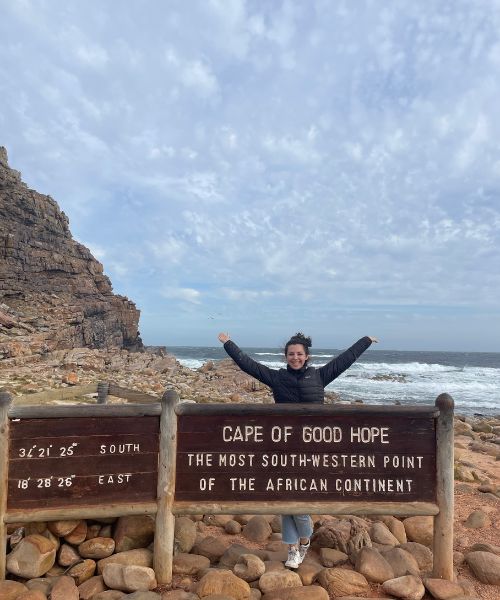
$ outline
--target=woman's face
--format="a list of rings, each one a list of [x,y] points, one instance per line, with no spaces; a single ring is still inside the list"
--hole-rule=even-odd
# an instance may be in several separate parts
[[[302,344],[292,344],[288,346],[286,356],[287,364],[293,369],[297,370],[302,368],[307,360],[309,355],[307,354],[305,349]]]

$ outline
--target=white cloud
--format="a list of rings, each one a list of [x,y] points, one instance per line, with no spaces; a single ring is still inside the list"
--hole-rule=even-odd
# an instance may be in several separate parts
[[[201,295],[199,291],[192,288],[176,287],[166,286],[162,288],[161,293],[162,296],[168,299],[184,301],[189,303],[196,304],[200,304]]]
[[[185,243],[180,240],[173,237],[169,237],[167,232],[164,238],[155,243],[151,242],[148,242],[148,246],[150,250],[156,258],[162,261],[165,261],[169,264],[179,264],[188,250]]]
[[[90,67],[101,68],[105,67],[109,60],[109,56],[105,49],[98,45],[94,44],[88,45],[80,45],[75,49],[75,53],[78,59]]]
[[[223,288],[221,291],[223,296],[231,300],[238,301],[252,302],[261,301],[271,297],[276,296],[277,293],[266,290],[233,289],[229,288]]]
[[[198,60],[186,62],[183,68],[181,75],[181,80],[186,87],[192,88],[202,96],[210,96],[216,93],[218,88],[217,80],[208,65],[204,64]]]
[[[372,306],[471,306],[480,311],[497,304],[500,287],[498,273],[500,228],[498,139],[500,134],[498,59],[498,13],[493,3],[456,2],[452,12],[439,0],[422,3],[363,3],[363,11],[353,3],[283,1],[278,3],[211,0],[194,4],[150,2],[146,13],[130,1],[118,12],[111,0],[103,0],[94,12],[72,0],[62,12],[55,3],[6,2],[0,28],[0,49],[6,58],[0,66],[1,128],[12,166],[21,170],[28,185],[53,196],[70,216],[73,234],[95,243],[95,252],[132,297],[153,305],[158,302],[189,305],[193,320],[202,308],[216,314],[218,305],[249,330],[308,316],[324,323],[335,319],[335,307],[342,305],[369,312]]]

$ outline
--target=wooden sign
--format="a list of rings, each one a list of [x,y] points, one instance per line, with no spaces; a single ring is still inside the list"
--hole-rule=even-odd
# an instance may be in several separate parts
[[[10,437],[7,510],[46,507],[95,506],[108,503],[156,501],[159,442],[159,417],[145,416],[140,418],[124,417],[30,418],[12,420],[10,424]]]
[[[36,520],[88,518],[157,513],[153,566],[159,583],[171,583],[176,514],[301,514],[309,511],[318,514],[394,514],[434,516],[434,578],[453,579],[453,399],[441,393],[434,406],[389,407],[385,406],[280,405],[180,404],[175,390],[167,390],[159,404],[72,406],[11,406],[10,394],[0,391],[0,541],[5,540],[6,524]],[[5,576],[6,544],[0,542],[0,580]]]
[[[343,414],[321,413],[288,414],[281,404],[282,414],[264,414],[186,415],[178,416],[178,435],[175,501],[252,501],[267,502],[281,500],[326,502],[351,500],[370,501],[419,501],[436,502],[436,443],[435,420],[431,412],[426,414],[395,410],[379,414],[353,410]]]

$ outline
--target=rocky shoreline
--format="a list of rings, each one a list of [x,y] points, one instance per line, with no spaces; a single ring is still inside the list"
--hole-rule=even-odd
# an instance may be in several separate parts
[[[151,568],[154,521],[149,517],[124,517],[117,519],[25,524],[9,526],[8,580],[0,584],[1,600],[106,600],[124,598],[139,600],[222,600],[229,597],[238,600],[324,600],[343,597],[396,598],[466,598],[497,599],[500,592],[500,465],[499,458],[500,419],[455,417],[455,556],[456,582],[450,583],[431,579],[432,518],[424,517],[397,519],[393,516],[362,518],[346,515],[336,518],[323,515],[314,516],[315,534],[307,559],[296,572],[283,567],[287,547],[280,540],[279,517],[245,515],[178,517],[173,585],[158,587]],[[195,372],[184,367],[161,348],[148,352],[78,348],[0,360],[0,388],[13,394],[15,403],[24,401],[22,397],[39,391],[105,381],[160,397],[167,387],[174,388],[182,399],[198,402],[237,402],[272,403],[269,389],[242,373],[230,360],[206,364]],[[96,402],[92,396],[86,396],[75,401]],[[327,400],[335,403],[340,399],[332,393]]]

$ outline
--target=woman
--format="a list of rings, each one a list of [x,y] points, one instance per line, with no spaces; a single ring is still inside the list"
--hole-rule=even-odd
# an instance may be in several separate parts
[[[311,339],[299,332],[286,343],[284,352],[287,364],[286,369],[271,369],[250,358],[232,341],[227,333],[219,333],[218,338],[224,345],[224,349],[242,370],[270,387],[276,403],[323,403],[325,387],[353,364],[356,360],[372,343],[378,341],[375,337],[365,336],[341,354],[318,369],[308,365]],[[286,567],[296,568],[302,563],[309,547],[312,525],[309,515],[282,515],[282,540],[289,545],[288,559],[285,563]]]

